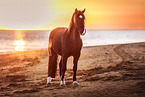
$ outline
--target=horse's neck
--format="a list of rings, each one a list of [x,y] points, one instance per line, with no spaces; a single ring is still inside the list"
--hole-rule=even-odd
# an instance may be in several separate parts
[[[68,29],[68,32],[73,39],[80,38],[80,35],[77,29],[74,25],[73,23],[71,24],[70,25]]]

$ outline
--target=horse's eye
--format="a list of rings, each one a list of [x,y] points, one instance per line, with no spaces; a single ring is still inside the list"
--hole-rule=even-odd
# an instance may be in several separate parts
[[[84,17],[82,15],[78,15],[80,16],[78,17],[82,19]]]

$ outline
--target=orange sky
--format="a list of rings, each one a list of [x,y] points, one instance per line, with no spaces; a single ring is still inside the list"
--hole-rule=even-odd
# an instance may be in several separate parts
[[[89,29],[145,29],[145,0],[1,0],[0,7],[0,14],[1,12],[0,19],[0,29],[40,29],[52,29],[56,27],[68,27],[72,14],[76,8],[83,10],[85,7],[86,9],[85,15],[86,17],[86,28]]]

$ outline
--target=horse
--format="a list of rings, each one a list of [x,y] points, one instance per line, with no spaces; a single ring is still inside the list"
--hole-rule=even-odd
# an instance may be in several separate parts
[[[82,45],[82,42],[81,35],[84,35],[86,33],[85,24],[85,15],[84,17],[85,8],[83,11],[77,10],[77,8],[76,7],[75,11],[72,16],[70,24],[68,28],[63,27],[59,27],[54,29],[50,32],[49,39],[48,50],[49,56],[48,69],[47,84],[50,84],[53,77],[54,78],[55,78],[57,69],[57,59],[59,54],[61,57],[61,59],[59,63],[59,71],[61,83],[60,84],[61,86],[65,85],[65,80],[64,78],[66,70],[67,61],[68,57],[73,56],[73,65],[74,63],[73,70],[73,85],[78,85],[78,82],[76,80],[76,75],[78,60],[80,56],[83,43]]]

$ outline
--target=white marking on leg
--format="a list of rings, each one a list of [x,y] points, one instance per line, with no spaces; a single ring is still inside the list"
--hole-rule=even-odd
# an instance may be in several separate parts
[[[75,81],[74,80],[73,85],[79,85],[77,81]]]
[[[61,77],[63,76],[60,76],[61,83],[60,81],[60,86],[64,86],[65,84],[65,80],[64,78],[62,82]]]
[[[61,81],[61,82],[60,86],[64,86],[65,84],[65,80]]]
[[[53,78],[49,77],[47,79],[47,84],[50,84],[52,79]]]

